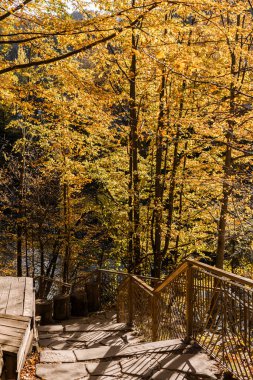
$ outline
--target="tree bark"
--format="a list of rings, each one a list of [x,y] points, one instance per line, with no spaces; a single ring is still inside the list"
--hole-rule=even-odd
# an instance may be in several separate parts
[[[163,134],[165,121],[164,120],[164,102],[166,82],[166,73],[163,67],[162,73],[161,84],[161,88],[159,96],[159,109],[157,129],[156,138],[156,157],[155,180],[155,196],[154,205],[153,222],[152,231],[154,228],[154,232],[152,240],[153,249],[154,263],[153,275],[159,278],[161,274],[162,255],[161,250],[162,228],[163,201],[164,186],[164,182],[162,179],[162,172],[163,150]]]
[[[228,212],[229,196],[231,194],[232,188],[230,181],[232,169],[232,150],[231,143],[233,139],[233,135],[234,123],[233,118],[235,114],[235,97],[236,89],[233,80],[230,85],[230,108],[229,110],[230,118],[228,121],[228,129],[226,133],[226,147],[224,167],[224,172],[223,185],[221,207],[219,220],[218,225],[218,237],[217,241],[216,262],[216,266],[221,269],[223,269],[225,250],[226,226]],[[235,53],[231,50],[231,76],[235,81],[236,71],[236,58]]]
[[[130,262],[133,267],[134,273],[140,273],[141,269],[140,267],[141,261],[140,236],[139,226],[140,222],[139,188],[138,159],[138,120],[136,100],[136,87],[137,63],[136,50],[138,46],[138,39],[135,34],[135,28],[132,29],[131,43],[132,53],[130,71],[130,105],[129,103],[130,111],[130,122],[129,145],[129,177],[130,175],[129,184],[129,220],[130,224],[129,241],[128,245],[129,249]],[[132,1],[132,6],[135,6],[135,0]]]
[[[64,212],[64,226],[65,244],[65,248],[63,264],[63,280],[64,282],[68,282],[69,278],[69,269],[71,252],[70,239],[70,215],[69,194],[69,189],[68,184],[64,183],[63,188],[63,200],[64,206],[63,204]]]

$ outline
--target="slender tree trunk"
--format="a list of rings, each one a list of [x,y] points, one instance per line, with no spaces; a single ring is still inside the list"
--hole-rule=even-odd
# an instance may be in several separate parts
[[[138,160],[138,120],[136,100],[136,87],[137,65],[136,51],[138,46],[138,39],[135,34],[135,29],[132,29],[132,41],[131,39],[132,54],[130,72],[130,123],[129,146],[129,172],[130,177],[129,184],[129,220],[130,224],[129,241],[128,245],[129,249],[130,263],[132,263],[134,268],[133,267],[135,273],[140,273],[141,256],[140,243],[140,235],[139,226],[140,222],[139,189]],[[132,6],[135,6],[135,0],[132,0]]]
[[[154,229],[154,233],[152,233],[152,241],[154,260],[154,268],[153,275],[159,278],[161,273],[162,255],[161,250],[162,228],[163,199],[164,186],[164,182],[162,176],[163,149],[163,140],[164,122],[164,102],[166,82],[166,72],[164,68],[162,72],[161,85],[161,90],[159,96],[159,109],[157,130],[156,137],[156,156],[155,179],[155,190],[154,211],[153,215],[152,232]]]
[[[21,222],[18,221],[17,230],[17,276],[20,277],[22,276],[22,229]],[[19,215],[21,215],[21,209],[19,209]]]
[[[183,200],[184,188],[185,182],[184,184],[185,177],[186,165],[187,159],[187,155],[185,154],[184,156],[182,172],[182,181],[180,186],[179,197],[179,201],[178,224],[178,229],[179,229],[177,233],[175,247],[174,251],[175,251],[174,259],[175,259],[174,263],[176,266],[179,255],[179,251],[180,233],[181,225],[182,221],[183,205]],[[186,152],[188,147],[188,142],[186,142],[184,147],[184,151]]]
[[[230,144],[231,139],[228,132],[226,142],[227,140],[226,154],[225,158],[224,173],[225,173],[223,181],[223,189],[221,207],[218,228],[218,238],[217,247],[216,266],[221,269],[223,268],[225,248],[226,226],[226,221],[228,212],[229,196],[231,192],[231,185],[229,182],[229,178],[231,173],[232,155],[232,150],[229,144]]]
[[[128,246],[128,257],[129,255],[128,262],[128,272],[131,273],[133,269],[134,265],[134,258],[133,237],[133,218],[134,220],[133,213],[133,189],[132,191],[133,183],[132,179],[133,177],[132,152],[131,131],[130,129],[129,144],[129,179],[128,190],[129,194],[128,201],[128,213],[129,225]]]
[[[63,192],[64,212],[64,224],[65,244],[65,250],[63,264],[63,280],[64,282],[68,282],[69,278],[69,269],[71,252],[70,239],[70,215],[69,192],[69,188],[68,184],[64,183],[63,188]]]
[[[25,141],[21,157],[22,164],[21,169],[20,177],[19,196],[18,218],[17,223],[17,276],[20,277],[22,276],[22,268],[23,262],[22,253],[23,227],[23,219],[25,215],[24,214],[25,208],[24,210],[25,192],[25,183],[26,177],[25,173],[26,169],[26,163],[25,158],[26,150]],[[23,136],[24,142],[26,137],[25,134],[25,130],[23,130]]]
[[[55,272],[60,251],[60,243],[58,239],[54,242],[54,243],[52,252],[49,265],[48,266],[46,272],[46,277],[48,277],[52,279],[54,278]],[[46,283],[46,287],[44,291],[45,296],[47,296],[51,289],[52,283],[53,282],[49,281],[47,282]]]
[[[40,225],[39,228],[39,235],[38,237],[40,249],[40,275],[43,277],[45,273],[45,264],[44,260],[45,262],[44,253],[44,246],[41,234],[42,232],[42,225]]]
[[[221,206],[218,228],[217,250],[216,253],[216,267],[223,269],[225,249],[226,226],[228,211],[229,197],[231,193],[232,189],[230,182],[231,175],[232,169],[232,152],[231,143],[233,139],[233,135],[234,121],[230,120],[235,116],[235,93],[236,89],[233,81],[230,85],[230,112],[231,119],[228,120],[228,129],[226,133],[226,147],[224,167],[224,171],[223,186]],[[236,64],[236,57],[233,51],[231,54],[231,74],[233,78],[235,78],[236,72],[235,66]]]
[[[173,219],[174,205],[174,201],[176,182],[176,178],[178,167],[180,160],[178,152],[179,145],[180,129],[180,125],[177,125],[176,137],[174,145],[173,161],[170,181],[169,192],[167,200],[167,208],[168,212],[167,219],[167,227],[164,246],[163,251],[163,257],[167,254],[171,238],[171,231]],[[186,88],[186,84],[185,79],[182,84],[182,94],[179,105],[179,121],[181,118],[183,113],[184,101],[184,93]],[[175,259],[171,258],[171,263],[173,263]]]
[[[176,182],[176,175],[179,162],[178,154],[179,136],[179,127],[177,127],[176,140],[174,144],[173,162],[172,167],[170,182],[169,191],[168,197],[166,203],[166,207],[168,211],[167,222],[167,228],[165,237],[165,241],[163,250],[163,254],[164,256],[167,254],[171,237],[171,230],[173,218],[174,204],[174,197]]]
[[[29,266],[28,249],[28,233],[27,224],[25,221],[25,254],[26,270],[26,276],[29,277]]]
[[[34,240],[34,235],[32,230],[31,234],[32,232],[31,239],[31,245],[32,253],[31,260],[32,264],[31,275],[33,278],[35,275],[35,255]]]

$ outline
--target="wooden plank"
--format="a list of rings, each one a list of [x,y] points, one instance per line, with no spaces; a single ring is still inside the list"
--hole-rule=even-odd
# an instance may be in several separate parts
[[[30,326],[28,326],[24,335],[21,343],[19,347],[19,350],[17,356],[17,370],[19,373],[21,369],[25,359],[26,352],[28,352],[28,345],[30,334],[31,331]]]
[[[15,321],[25,322],[29,322],[31,318],[27,316],[19,316],[6,314],[4,313],[5,314],[0,313],[0,319],[9,319]]]
[[[1,329],[5,329],[6,327],[6,329],[11,328],[15,328],[13,329],[17,332],[19,331],[24,334],[24,333],[26,329],[27,325],[25,326],[21,326],[23,327],[18,330],[16,325],[7,324],[7,326],[1,325]]]
[[[26,277],[25,296],[24,303],[23,316],[33,317],[35,307],[34,300],[33,283],[33,279],[29,277]]]
[[[18,277],[18,282],[23,284],[24,288],[25,288],[26,277]]]
[[[21,344],[22,339],[15,337],[11,337],[7,335],[1,334],[0,337],[0,342],[1,346],[3,344],[19,348]]]
[[[18,331],[25,331],[25,330],[27,326],[27,322],[13,321],[15,320],[7,319],[1,319],[0,322],[1,329],[2,328],[10,327],[13,328]]]
[[[19,282],[18,278],[13,278],[13,279],[10,290],[9,295],[6,311],[7,314],[14,315],[21,315],[23,314],[24,294],[25,289],[24,285],[26,285],[22,282]]]
[[[17,347],[6,344],[1,344],[2,350],[5,352],[9,353],[13,353],[17,354],[19,348]]]
[[[20,380],[21,371],[24,365],[27,355],[31,352],[32,348],[33,340],[33,330],[30,330],[29,334],[25,348],[25,349],[24,353],[23,358],[19,357],[19,352],[17,355],[17,380]]]
[[[4,276],[6,277],[0,277],[1,283],[3,286],[7,286],[11,284],[13,277],[9,276]]]
[[[22,337],[24,334],[25,330],[23,329],[17,329],[16,327],[2,326],[0,324],[0,336],[4,335],[3,334],[15,337]]]
[[[9,295],[11,284],[11,282],[9,278],[0,278],[0,313],[6,313],[6,311]]]

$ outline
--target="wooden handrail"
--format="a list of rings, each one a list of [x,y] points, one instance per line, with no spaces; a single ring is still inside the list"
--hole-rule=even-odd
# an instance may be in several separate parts
[[[154,289],[154,293],[158,293],[171,282],[180,274],[187,269],[189,263],[185,262],[181,264],[172,274],[165,278],[165,280],[159,285]]]
[[[241,285],[248,286],[252,288],[253,288],[253,280],[237,275],[215,267],[190,259],[187,259],[186,262],[194,267],[202,268],[203,269],[214,274],[219,277],[228,279],[241,284]]]
[[[133,274],[126,272],[121,271],[98,268],[91,272],[87,272],[86,275],[77,277],[78,280],[87,279],[93,275],[99,272],[106,273],[114,275],[121,275],[126,277],[133,276]],[[134,275],[137,277],[141,279],[155,281],[162,281],[158,278],[149,276],[139,275]]]
[[[118,288],[118,291],[126,285],[130,279],[129,275],[128,277],[125,278],[124,281],[123,281],[119,284],[117,290]]]
[[[117,274],[125,276],[135,276],[141,279],[145,279],[149,280],[160,281],[160,279],[155,277],[140,275],[135,275],[131,273],[118,271],[114,270],[101,269],[97,269],[98,271],[112,274]]]
[[[143,288],[146,292],[153,296],[153,293],[154,289],[139,278],[137,276],[133,275],[131,277],[134,281],[134,282],[138,283],[139,286]]]
[[[44,276],[38,276],[34,277],[35,282],[37,280],[41,280],[39,279],[54,283],[59,284],[59,285],[71,288],[72,285],[70,284],[57,279]]]
[[[146,339],[154,341],[175,338],[184,338],[189,341],[194,339],[205,351],[209,353],[240,380],[253,380],[252,356],[253,352],[252,341],[253,326],[252,328],[253,280],[242,277],[194,260],[188,259],[183,263],[159,285],[154,289],[135,275],[131,275],[119,286],[119,298],[122,302],[122,322],[134,323],[136,328],[141,332]],[[233,352],[233,358],[225,354]],[[218,343],[222,341],[221,349]]]

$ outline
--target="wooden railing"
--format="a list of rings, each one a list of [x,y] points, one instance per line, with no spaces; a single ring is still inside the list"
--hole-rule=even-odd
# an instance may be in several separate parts
[[[70,294],[72,285],[64,282],[59,279],[46,277],[47,276],[38,276],[34,278],[35,291],[36,293],[36,298],[47,299],[52,299],[55,295],[62,294]]]
[[[80,289],[86,289],[90,287],[93,293],[93,297],[97,297],[100,307],[107,308],[117,303],[118,297],[122,284],[129,281],[129,279],[135,278],[137,280],[142,281],[144,285],[153,283],[157,284],[161,282],[159,279],[153,277],[145,276],[134,276],[126,272],[118,271],[114,270],[98,269],[83,276],[78,278],[73,286],[73,290]],[[124,302],[124,298],[123,293],[121,299],[120,303]]]
[[[117,308],[118,322],[124,322],[130,325],[134,323],[135,327],[144,337],[148,341],[152,340],[153,312],[152,305],[153,307],[153,288],[136,276],[132,275],[127,278],[121,285],[118,290],[118,299]]]
[[[219,361],[221,365],[235,375],[240,380],[253,380],[253,281],[201,263],[193,260],[188,260],[163,281],[151,277],[135,276],[124,272],[98,269],[77,280],[76,284],[73,284],[73,290],[82,289],[91,295],[98,307],[107,308],[117,303],[118,321],[127,323],[134,326],[144,337],[148,341],[152,341],[178,338],[196,341],[208,353]],[[68,284],[58,283],[60,287]]]
[[[121,283],[118,292],[118,317],[119,321],[133,324],[143,335],[148,340],[161,340],[179,338],[196,341],[203,349],[218,361],[225,368],[235,375],[237,379],[248,380],[253,379],[253,281],[207,265],[192,260],[188,260],[159,285],[153,289],[135,276],[130,276]]]

